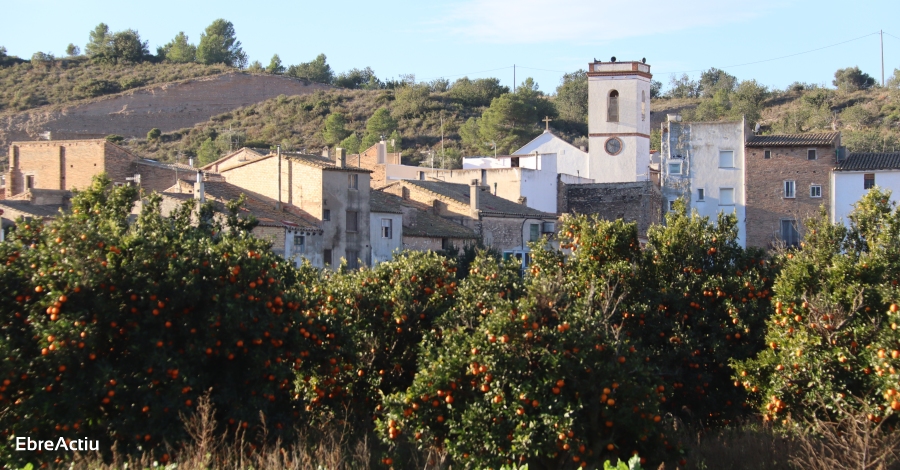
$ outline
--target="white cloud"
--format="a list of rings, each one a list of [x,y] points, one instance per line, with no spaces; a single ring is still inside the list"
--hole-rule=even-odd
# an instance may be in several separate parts
[[[788,2],[771,0],[756,0],[752,2],[738,2],[731,0],[627,0],[468,0],[455,6],[441,23],[448,30],[473,41],[506,44],[526,44],[556,42],[571,42],[585,44],[601,43],[617,39],[678,31],[693,27],[741,22],[760,16],[777,3],[783,5]]]

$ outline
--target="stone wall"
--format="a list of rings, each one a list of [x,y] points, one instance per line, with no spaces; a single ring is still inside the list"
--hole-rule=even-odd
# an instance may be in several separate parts
[[[627,222],[637,222],[639,236],[645,236],[650,225],[662,223],[663,200],[660,190],[651,181],[643,182],[609,183],[580,184],[570,185],[559,182],[559,213],[596,214],[601,218],[607,220],[623,219]]]

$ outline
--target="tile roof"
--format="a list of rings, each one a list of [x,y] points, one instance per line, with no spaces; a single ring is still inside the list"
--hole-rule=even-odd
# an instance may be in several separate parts
[[[483,215],[510,215],[540,218],[557,218],[556,214],[547,213],[496,196],[486,190],[481,192],[479,200],[479,209]],[[463,204],[469,205],[470,188],[468,185],[436,181],[402,180],[403,184],[408,184],[454,200]]]
[[[473,239],[477,238],[476,233],[471,229],[460,224],[433,214],[430,207],[414,201],[405,200],[398,196],[373,189],[370,193],[370,200],[379,200],[379,204],[385,204],[397,210],[383,212],[394,212],[404,214],[402,235],[407,236],[437,238],[450,238]],[[371,212],[376,212],[374,205]]]
[[[167,169],[175,171],[175,170],[195,173],[202,168],[200,168],[181,163],[166,163],[155,160],[147,159],[141,159],[134,162],[138,164]],[[206,170],[202,170],[205,175],[218,176],[218,173]]]
[[[402,199],[396,196],[377,190],[370,190],[370,211],[380,213],[402,213],[400,206]]]
[[[850,153],[846,158],[838,162],[834,170],[839,171],[870,170],[877,170],[900,169],[900,153]]]
[[[403,235],[407,236],[437,238],[447,238],[476,239],[477,235],[473,230],[460,224],[445,219],[433,214],[429,211],[410,207],[409,217],[403,227]]]
[[[239,198],[244,193],[247,197],[239,215],[246,217],[252,214],[258,221],[260,226],[278,227],[287,226],[313,231],[321,231],[317,224],[311,220],[311,216],[304,216],[295,212],[300,212],[300,210],[290,211],[279,211],[274,208],[274,201],[265,200],[251,196],[241,188],[225,182],[207,181],[204,185],[204,189],[207,199],[213,201],[215,210],[222,214],[229,214],[225,203],[231,200]],[[183,180],[180,185],[175,185],[162,194],[168,197],[184,201],[193,198],[192,183]]]
[[[289,158],[317,167],[324,169],[342,171],[364,172],[372,173],[374,171],[354,166],[345,165],[344,167],[338,167],[332,159],[321,156],[290,152],[282,152],[283,157]]]
[[[65,210],[65,205],[35,205],[28,201],[23,201],[7,200],[9,199],[0,201],[0,208],[4,208],[24,214],[31,217],[49,218],[53,218],[59,215],[59,210]],[[10,213],[6,213],[5,216],[10,216]]]
[[[829,146],[834,144],[840,136],[840,132],[832,132],[828,133],[806,134],[755,135],[747,139],[746,147],[778,147],[801,146]]]

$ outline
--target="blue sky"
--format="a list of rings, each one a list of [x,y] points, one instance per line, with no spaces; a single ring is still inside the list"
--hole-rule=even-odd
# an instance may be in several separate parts
[[[645,0],[639,3],[632,0],[477,0],[414,2],[394,0],[371,1],[157,0],[150,2],[27,0],[6,3],[0,41],[10,54],[28,58],[37,50],[62,55],[68,42],[84,47],[90,30],[103,21],[114,31],[135,28],[154,50],[183,30],[196,43],[203,29],[219,16],[234,23],[238,38],[251,59],[266,63],[277,52],[285,64],[307,61],[324,52],[335,72],[370,65],[381,79],[412,73],[419,81],[442,77],[446,78],[495,76],[511,86],[516,63],[516,82],[533,76],[543,91],[554,91],[563,73],[583,68],[594,59],[638,60],[645,57],[658,81],[668,84],[671,73],[686,72],[697,77],[700,70],[764,61],[725,69],[741,79],[754,78],[767,86],[783,88],[795,81],[829,84],[836,69],[855,65],[880,80],[879,30],[884,30],[885,76],[900,68],[900,0],[815,1],[799,0]],[[816,51],[776,60],[767,60],[822,48]]]

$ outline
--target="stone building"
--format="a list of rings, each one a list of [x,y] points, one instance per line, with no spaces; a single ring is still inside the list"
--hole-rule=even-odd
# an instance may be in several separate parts
[[[452,249],[458,249],[477,243],[478,237],[474,230],[456,222],[445,219],[434,213],[435,207],[434,203],[430,205],[408,198],[403,198],[385,191],[371,190],[372,214],[376,214],[376,209],[382,213],[390,213],[399,215],[400,221],[393,226],[396,230],[395,234],[401,241],[400,248],[405,250],[424,251],[438,251]],[[373,241],[373,253],[375,244]]]
[[[540,240],[544,235],[553,238],[556,232],[556,214],[539,211],[522,204],[512,202],[491,194],[488,187],[482,186],[478,180],[473,180],[470,185],[434,181],[402,180],[389,185],[382,190],[432,208],[432,213],[444,219],[466,227],[475,232],[485,246],[494,248],[508,255],[527,258],[530,251],[527,243]]]
[[[125,182],[126,178],[134,176],[133,163],[139,159],[126,149],[103,139],[91,140],[14,142],[9,146],[9,167],[6,177],[6,198],[33,189],[71,190],[90,186],[93,176],[105,172],[115,182]]]
[[[268,198],[281,210],[290,211],[294,208],[312,216],[323,232],[321,263],[313,262],[315,266],[336,266],[343,257],[351,268],[372,264],[372,255],[370,243],[370,170],[348,165],[343,149],[336,149],[334,158],[289,152],[271,154],[220,170],[224,180],[250,194]]]
[[[367,149],[357,154],[348,155],[348,162],[352,164],[355,163],[357,167],[365,168],[372,171],[371,178],[371,182],[372,188],[380,188],[384,186],[388,183],[387,171],[388,167],[395,166],[402,166],[401,159],[401,154],[398,152],[387,152],[387,146],[385,141],[381,141],[374,144]]]
[[[641,181],[637,182],[615,183],[571,184],[559,183],[559,213],[582,214],[593,214],[604,220],[614,220],[621,219],[627,222],[636,222],[639,236],[644,239],[651,225],[663,223],[663,207],[664,199],[658,186],[650,181]]]
[[[390,260],[395,252],[402,249],[403,229],[403,211],[400,204],[395,201],[396,197],[377,190],[370,190],[370,243],[372,247],[372,265]]]
[[[830,188],[831,171],[838,163],[837,158],[841,144],[840,132],[786,135],[761,135],[749,137],[745,145],[745,173],[747,245],[768,248],[782,244],[793,246],[798,244],[803,235],[803,221],[818,214],[821,207],[828,208],[831,197]]]
[[[239,199],[243,194],[245,201],[237,215],[242,218],[254,217],[258,223],[252,232],[255,237],[269,241],[273,252],[299,266],[306,260],[321,267],[324,240],[323,231],[317,224],[314,218],[297,210],[291,211],[277,210],[275,200],[256,194],[249,194],[243,189],[223,181],[208,181],[201,178],[199,181],[181,180],[176,184],[161,193],[162,199],[161,208],[164,214],[170,214],[187,201],[193,199],[203,202],[213,202],[214,217],[223,224],[229,214],[226,205],[229,201]],[[141,210],[138,205],[134,212]]]

